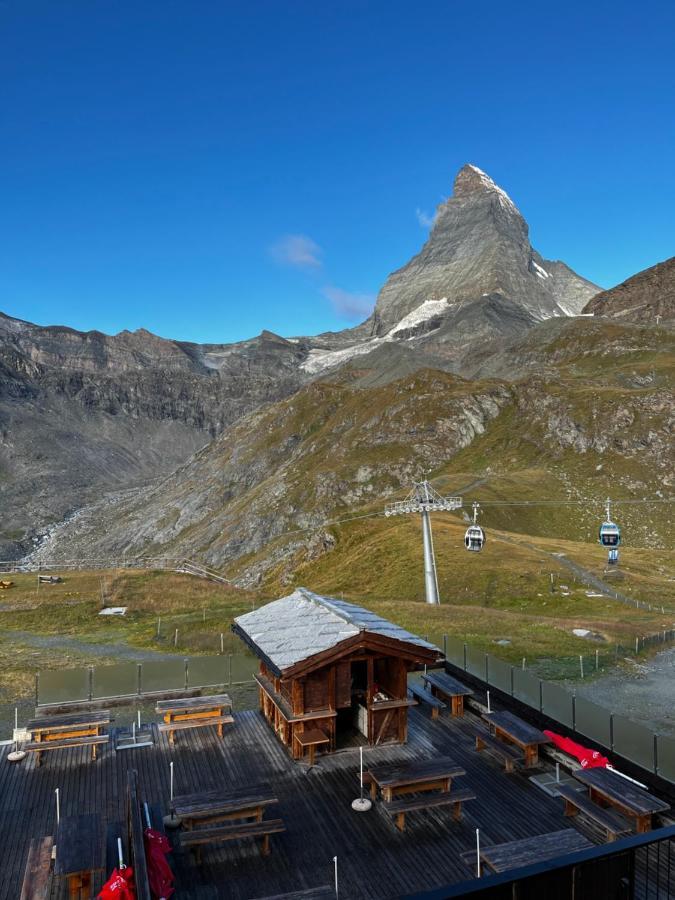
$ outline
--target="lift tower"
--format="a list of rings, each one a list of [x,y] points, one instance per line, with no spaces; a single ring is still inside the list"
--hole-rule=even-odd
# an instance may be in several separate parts
[[[452,511],[462,507],[463,502],[461,497],[443,497],[425,480],[421,482],[414,482],[412,490],[406,499],[385,506],[385,516],[417,513],[421,513],[422,519],[425,588],[426,602],[432,605],[440,604],[430,516],[431,511]]]

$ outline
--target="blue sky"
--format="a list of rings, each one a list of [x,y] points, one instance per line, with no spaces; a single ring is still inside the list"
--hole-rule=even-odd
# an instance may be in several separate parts
[[[450,191],[455,173],[467,160],[481,167],[509,192],[529,222],[533,245],[546,257],[563,259],[585,276],[607,287],[675,252],[675,14],[672,3],[484,3],[255,0],[0,0],[0,311],[33,321],[109,331],[144,327],[170,338],[218,342],[246,338],[265,328],[288,335],[342,328],[360,318],[390,271],[405,263],[427,237],[422,221]]]

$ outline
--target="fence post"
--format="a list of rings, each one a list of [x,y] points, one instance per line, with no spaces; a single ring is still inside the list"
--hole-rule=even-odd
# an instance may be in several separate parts
[[[39,696],[40,674],[38,670],[35,675],[35,702],[36,706],[39,706]]]
[[[232,653],[228,654],[228,683],[231,688],[232,685]]]
[[[189,662],[188,658],[184,658],[184,687],[187,692],[189,681]]]
[[[89,665],[88,670],[88,700],[91,702],[93,698],[93,691],[94,671],[94,667]]]
[[[653,768],[654,774],[658,774],[658,742],[657,735],[655,732],[653,735]]]
[[[143,695],[142,694],[142,673],[143,667],[142,663],[137,663],[137,691],[139,696]]]
[[[489,654],[485,652],[485,680],[486,684],[489,684]]]

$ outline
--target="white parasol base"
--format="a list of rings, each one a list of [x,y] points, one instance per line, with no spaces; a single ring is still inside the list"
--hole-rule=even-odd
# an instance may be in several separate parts
[[[163,817],[163,824],[165,828],[174,829],[180,827],[182,823],[182,819],[173,813],[173,812],[168,815]]]
[[[18,762],[24,759],[27,755],[26,751],[15,750],[9,753],[6,758],[8,762],[14,763]]]
[[[372,803],[369,799],[365,798],[358,798],[353,801],[351,805],[353,810],[360,812],[365,812],[369,811],[372,807]]]

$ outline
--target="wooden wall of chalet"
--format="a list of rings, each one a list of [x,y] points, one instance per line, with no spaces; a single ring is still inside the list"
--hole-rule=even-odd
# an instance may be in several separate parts
[[[370,651],[361,650],[298,678],[286,679],[276,677],[261,661],[259,678],[261,710],[281,741],[289,748],[296,758],[303,754],[294,736],[308,729],[320,728],[330,738],[330,751],[335,749],[337,711],[352,706],[351,685],[352,678],[351,663],[357,661],[365,661],[367,666],[367,689],[365,698],[368,710],[368,740],[372,745],[394,741],[405,742],[407,738],[407,672],[413,666],[397,656],[379,656]],[[389,696],[387,701],[379,702],[374,698],[378,690]]]

